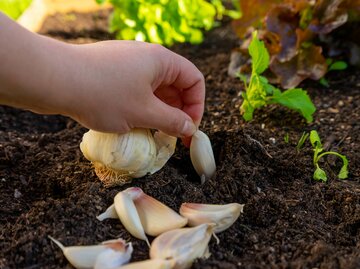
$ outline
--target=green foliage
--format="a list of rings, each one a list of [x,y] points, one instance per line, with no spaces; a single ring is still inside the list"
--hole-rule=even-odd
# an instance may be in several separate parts
[[[202,30],[208,30],[216,25],[216,19],[220,19],[224,14],[236,18],[240,18],[240,12],[235,10],[227,10],[222,4],[221,0],[211,0],[210,2],[203,0],[178,0],[180,1],[171,0],[95,0],[99,3],[110,2],[115,8],[110,20],[110,31],[115,32],[118,39],[145,41],[167,45],[171,45],[176,42],[189,42],[194,44],[201,43],[203,39],[203,35]]]
[[[31,0],[1,0],[0,3],[0,11],[4,13],[13,19],[17,19],[30,4],[33,1]]]
[[[315,169],[313,176],[314,179],[317,180],[321,181],[326,182],[327,180],[326,172],[322,169],[320,168],[319,164],[319,160],[326,155],[333,155],[337,156],[342,159],[343,165],[338,175],[339,180],[340,179],[344,179],[348,177],[348,162],[347,157],[336,152],[330,151],[326,151],[325,153],[319,136],[317,132],[318,131],[312,130],[310,133],[310,141],[314,151],[313,162]]]
[[[296,148],[298,153],[300,151],[306,141],[309,136],[309,133],[305,132],[304,131],[298,142]]]
[[[327,72],[333,71],[333,70],[337,71],[344,70],[348,67],[347,63],[343,61],[335,61],[334,63],[333,59],[329,58],[327,59],[326,60],[326,64],[328,65],[328,69]],[[327,79],[326,79],[324,75],[319,81],[320,84],[326,87],[328,87],[330,86]]]
[[[285,143],[289,143],[289,133],[286,133],[284,137],[284,141]]]
[[[279,104],[299,112],[305,118],[307,122],[311,122],[313,119],[312,115],[316,109],[306,91],[299,88],[289,89],[283,92],[269,83],[265,77],[261,75],[269,66],[269,54],[264,44],[264,42],[259,40],[257,36],[257,32],[254,32],[252,40],[249,46],[249,51],[252,61],[252,71],[248,85],[246,76],[239,74],[240,79],[245,83],[245,92],[241,93],[244,100],[240,109],[240,111],[246,121],[252,120],[254,111],[259,108],[268,104]]]

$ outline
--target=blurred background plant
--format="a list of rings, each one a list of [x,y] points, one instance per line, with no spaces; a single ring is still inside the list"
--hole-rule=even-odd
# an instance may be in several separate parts
[[[346,65],[339,60],[345,60],[348,64],[360,67],[360,0],[247,0],[238,2],[243,13],[241,18],[233,21],[234,28],[242,43],[240,47],[232,53],[232,61],[229,66],[229,74],[235,77],[238,72],[245,74],[250,70],[250,63],[247,48],[251,39],[251,34],[255,29],[259,30],[259,38],[264,41],[270,54],[270,68],[265,76],[273,83],[279,84],[284,88],[294,88],[304,80],[309,79],[325,81],[324,77],[328,71],[345,69]],[[331,62],[326,60],[330,58]]]
[[[6,14],[10,17],[14,19],[17,19],[31,3],[33,1],[31,0],[1,0],[0,3],[0,11],[4,12]]]
[[[116,38],[120,39],[144,41],[161,44],[169,46],[177,42],[189,42],[193,44],[197,44],[203,42],[203,34],[202,30],[209,30],[217,25],[217,20],[219,20],[225,15],[237,20],[241,15],[238,1],[233,1],[235,9],[226,9],[221,0],[212,0],[208,1],[202,0],[95,0],[99,3],[109,2],[113,7],[113,13],[110,19],[110,31],[116,34]]]

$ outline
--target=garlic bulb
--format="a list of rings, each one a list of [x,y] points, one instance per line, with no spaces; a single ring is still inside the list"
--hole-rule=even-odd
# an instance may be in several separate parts
[[[190,148],[190,155],[192,163],[196,171],[201,178],[202,185],[206,181],[204,180],[211,178],[215,174],[216,168],[215,160],[210,140],[207,135],[203,131],[197,130],[192,137]]]
[[[84,134],[80,148],[85,157],[93,163],[97,176],[108,186],[117,185],[121,185],[127,182],[133,178],[138,178],[146,175],[155,173],[162,168],[175,151],[176,142],[177,138],[165,134],[159,131],[154,134],[148,129],[134,129],[125,134],[116,134],[104,133],[91,130]]]

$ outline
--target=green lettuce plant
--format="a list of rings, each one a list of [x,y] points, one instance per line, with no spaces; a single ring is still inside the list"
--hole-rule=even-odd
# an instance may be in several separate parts
[[[110,31],[116,34],[116,39],[137,40],[167,45],[171,45],[176,42],[189,42],[194,44],[202,42],[203,38],[202,30],[208,30],[214,27],[217,19],[221,19],[222,15],[227,15],[233,18],[240,18],[240,12],[235,10],[229,10],[225,8],[220,0],[213,0],[209,1],[201,0],[180,0],[176,1],[172,0],[95,0],[99,3],[110,2],[114,9],[113,13],[110,19]],[[238,6],[237,0],[233,2]]]
[[[33,1],[31,0],[1,0],[0,3],[0,12],[2,12],[4,13],[13,19],[17,19],[30,4]]]
[[[240,109],[240,111],[246,121],[252,120],[255,109],[271,104],[279,104],[297,111],[309,122],[314,121],[312,116],[316,109],[306,91],[300,88],[289,89],[282,92],[281,90],[271,85],[265,77],[261,75],[269,66],[270,57],[263,41],[258,40],[257,32],[255,31],[248,49],[252,60],[252,72],[248,82],[246,76],[239,74],[240,80],[241,78],[245,85],[245,91],[241,94],[244,99]]]

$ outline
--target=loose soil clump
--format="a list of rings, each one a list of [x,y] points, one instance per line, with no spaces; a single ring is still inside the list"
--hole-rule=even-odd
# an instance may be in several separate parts
[[[71,268],[59,249],[46,236],[51,235],[66,245],[96,244],[106,240],[121,237],[134,243],[133,261],[148,259],[148,248],[145,242],[133,238],[117,220],[98,221],[95,217],[109,206],[117,192],[131,186],[141,187],[144,191],[177,211],[182,202],[194,202],[220,204],[235,202],[245,204],[244,212],[232,227],[219,235],[220,245],[213,239],[210,244],[211,257],[205,260],[199,258],[191,268],[219,268],[223,269],[244,268],[360,268],[360,71],[352,70],[329,74],[330,88],[325,88],[316,82],[308,81],[300,85],[308,91],[317,108],[313,123],[309,125],[296,113],[277,106],[269,106],[256,112],[253,122],[245,123],[238,112],[241,101],[242,82],[226,75],[231,50],[239,44],[229,24],[225,22],[222,26],[208,33],[204,42],[196,46],[185,44],[175,46],[171,49],[191,60],[204,73],[207,88],[206,107],[201,127],[210,137],[213,144],[217,167],[216,176],[202,185],[190,162],[189,151],[179,143],[175,154],[164,168],[156,174],[137,179],[123,187],[105,188],[97,178],[90,164],[82,155],[79,149],[81,138],[86,129],[70,119],[60,116],[46,116],[2,106],[0,121],[0,225],[0,268]],[[47,19],[41,33],[67,42],[86,43],[114,38],[107,31],[108,10],[90,14],[78,14],[56,15]],[[336,150],[349,158],[349,180],[340,180],[335,178],[342,164],[336,159],[329,158],[321,164],[327,172],[329,179],[327,183],[315,182],[313,178],[312,150],[308,141],[298,153],[295,147],[302,133],[313,129],[318,131],[327,149]],[[284,139],[285,135],[289,137],[288,143]]]

